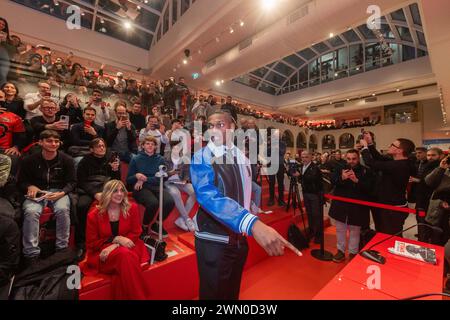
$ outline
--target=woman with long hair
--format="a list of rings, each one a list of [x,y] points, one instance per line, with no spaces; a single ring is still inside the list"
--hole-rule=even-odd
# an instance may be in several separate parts
[[[17,87],[14,83],[10,82],[5,82],[0,88],[5,94],[5,107],[8,111],[16,114],[22,118],[23,119],[25,119],[26,112],[24,108],[24,103],[23,99],[19,97],[19,91]]]
[[[149,262],[149,254],[143,242],[139,238],[142,231],[139,212],[136,204],[130,204],[127,197],[127,191],[123,183],[119,180],[111,180],[105,184],[98,205],[89,212],[87,220],[86,238],[87,260],[87,268],[103,273],[112,275],[112,287],[113,299],[122,300],[142,300],[148,298],[148,291],[145,285],[141,263]]]

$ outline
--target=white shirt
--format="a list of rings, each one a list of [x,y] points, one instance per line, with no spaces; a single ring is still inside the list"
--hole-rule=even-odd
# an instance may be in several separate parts
[[[25,95],[24,100],[24,107],[26,111],[26,114],[25,119],[28,120],[38,116],[42,116],[42,113],[39,106],[36,108],[32,110],[29,109],[29,106],[41,100],[43,98],[42,97],[39,92],[35,93],[29,93]]]
[[[303,175],[311,164],[311,162],[306,165],[303,165],[302,171],[302,175]]]
[[[161,134],[161,133],[158,129],[154,130],[148,130],[147,132],[147,128],[143,128],[140,132],[139,137],[139,142],[142,143],[148,135],[149,136],[153,136],[157,141],[157,148],[156,153],[160,154],[161,143],[167,145],[169,144],[169,140],[166,134]]]

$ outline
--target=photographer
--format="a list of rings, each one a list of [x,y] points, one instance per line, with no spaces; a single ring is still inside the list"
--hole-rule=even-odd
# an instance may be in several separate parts
[[[164,155],[165,144],[166,146],[169,142],[169,139],[165,133],[165,129],[164,125],[161,125],[158,118],[155,116],[150,116],[146,127],[140,131],[139,138],[139,142],[142,144],[148,136],[152,136],[156,139],[157,143],[156,153],[159,154]]]
[[[407,208],[406,189],[409,182],[409,178],[415,174],[414,164],[409,159],[409,157],[416,147],[413,142],[407,139],[400,138],[392,142],[387,151],[391,158],[384,157],[376,150],[371,133],[365,132],[360,142],[362,149],[361,153],[364,160],[365,165],[373,170],[381,173],[381,178],[377,182],[376,201],[380,203],[396,206],[400,208]],[[373,217],[375,224],[376,231],[392,235],[398,233],[402,237],[401,231],[408,214],[396,211],[381,209],[373,209]]]
[[[349,239],[348,243],[350,260],[359,252],[360,231],[362,226],[368,225],[370,220],[369,213],[370,207],[333,200],[329,212],[329,216],[335,220],[338,252],[333,256],[333,261],[338,263],[344,261],[345,257],[346,242],[347,229],[349,232]],[[345,156],[347,165],[334,172],[332,178],[332,182],[335,187],[334,195],[359,200],[368,200],[368,195],[374,182],[374,177],[370,170],[362,166],[359,161],[360,155],[358,151],[353,149],[348,151]]]
[[[277,180],[278,190],[278,206],[282,207],[287,205],[284,201],[284,175],[285,171],[284,162],[284,156],[286,152],[287,147],[285,142],[281,138],[279,141],[279,149],[277,154],[279,166],[276,174],[270,175],[268,176],[269,182],[269,192],[270,196],[268,206],[272,206],[276,203],[274,201],[275,195],[275,179]],[[278,150],[272,150],[271,140],[271,136],[272,132],[268,130],[267,150],[267,154],[269,158],[272,156],[271,152],[275,152]]]
[[[121,161],[128,163],[131,161],[132,155],[137,153],[136,132],[135,128],[129,120],[127,111],[125,106],[121,105],[117,105],[115,109],[116,117],[116,121],[111,122],[106,125],[106,141],[111,150],[117,152]]]
[[[295,177],[299,178],[302,188],[304,203],[308,217],[308,222],[310,229],[309,231],[311,236],[314,237],[314,243],[320,243],[321,235],[324,230],[320,230],[320,219],[323,215],[323,189],[322,174],[318,166],[312,162],[312,154],[308,151],[303,151],[301,155],[302,164],[295,173],[291,174]]]
[[[90,154],[87,155],[80,161],[77,172],[77,179],[79,199],[78,198],[77,209],[78,224],[76,228],[75,237],[79,260],[83,257],[85,249],[85,240],[86,218],[94,200],[100,200],[102,190],[105,183],[110,180],[120,180],[120,161],[116,154],[108,154],[106,144],[104,140],[100,138],[96,138],[89,142],[89,148]]]

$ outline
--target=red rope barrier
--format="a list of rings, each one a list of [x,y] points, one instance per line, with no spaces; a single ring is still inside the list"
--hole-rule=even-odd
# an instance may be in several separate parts
[[[326,194],[325,197],[326,198],[331,200],[335,200],[350,203],[379,208],[384,209],[412,214],[417,214],[417,210],[416,209],[412,209],[405,207],[400,207],[389,205],[371,202],[367,201],[359,200],[348,198],[336,196],[330,194]],[[419,217],[425,217],[426,215],[425,211],[418,211]]]

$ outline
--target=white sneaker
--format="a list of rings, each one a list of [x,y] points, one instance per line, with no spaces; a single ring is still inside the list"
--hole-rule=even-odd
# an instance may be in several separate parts
[[[190,232],[195,232],[197,229],[195,222],[190,218],[187,218],[185,222],[185,223],[187,227]]]
[[[189,231],[188,227],[185,221],[182,217],[180,217],[176,219],[174,223],[176,226],[185,231]]]

